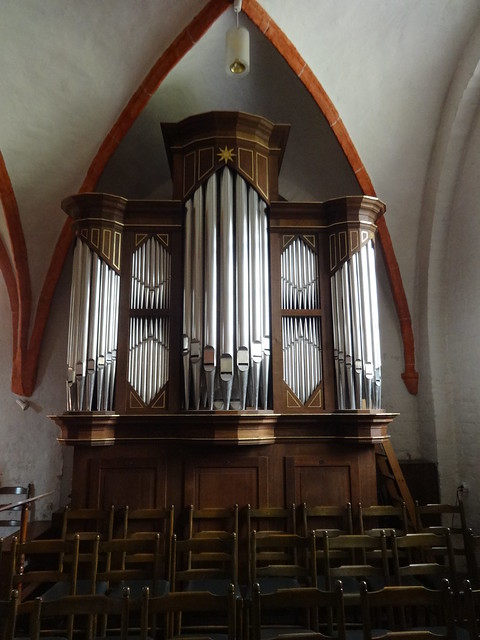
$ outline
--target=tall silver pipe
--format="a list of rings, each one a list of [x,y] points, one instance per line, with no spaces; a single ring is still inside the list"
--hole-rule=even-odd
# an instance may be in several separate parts
[[[190,342],[192,322],[192,234],[193,225],[192,221],[193,213],[193,204],[190,198],[186,203],[185,226],[184,263],[184,278],[183,289],[184,293],[183,300],[183,331],[182,344],[183,366],[184,390],[184,406],[188,411],[190,398],[190,359],[191,355],[190,348]]]
[[[86,410],[91,412],[93,404],[94,388],[96,376],[97,364],[98,325],[98,318],[100,302],[100,287],[101,261],[97,254],[92,254],[92,261],[91,286],[91,295],[89,315],[88,343],[87,364],[86,404]]]
[[[261,257],[261,266],[262,298],[262,326],[263,330],[262,339],[262,344],[263,358],[261,384],[261,399],[262,405],[265,410],[268,408],[268,395],[270,372],[271,353],[270,306],[270,276],[268,246],[268,239],[267,220],[265,203],[259,199],[259,226]]]
[[[75,374],[77,341],[77,323],[79,315],[79,303],[80,299],[82,251],[83,247],[83,243],[80,238],[77,238],[74,250],[71,293],[70,300],[69,324],[67,350],[67,377],[66,381],[67,395],[67,411],[73,411],[77,410],[76,386],[75,382],[76,378]]]
[[[344,314],[343,318],[344,352],[345,380],[345,395],[344,400],[346,409],[355,409],[355,403],[353,367],[354,357],[352,351],[352,332],[351,309],[351,293],[348,265],[346,261],[339,270],[342,286],[342,294]]]
[[[250,262],[251,266],[250,275],[250,343],[251,365],[251,404],[254,409],[258,409],[259,392],[260,384],[260,373],[262,361],[262,310],[263,306],[261,297],[262,291],[258,281],[261,267],[260,254],[260,241],[258,211],[258,195],[253,189],[249,189],[250,245]]]
[[[352,339],[352,343],[354,360],[353,364],[355,385],[355,409],[361,409],[363,396],[362,390],[363,374],[362,330],[361,303],[361,292],[358,269],[358,254],[354,253],[348,263],[350,276],[351,292]]]
[[[217,298],[218,294],[217,285],[217,187],[216,174],[215,173],[208,179],[205,198],[205,251],[208,258],[204,264],[205,271],[204,302],[204,335],[203,366],[206,382],[207,407],[212,411],[214,403],[215,377],[217,362]]]
[[[369,268],[369,280],[370,284],[369,293],[372,328],[373,353],[374,373],[374,383],[373,408],[381,408],[381,352],[378,307],[377,282],[376,277],[375,254],[373,242],[371,239],[366,246]]]
[[[233,367],[235,320],[234,299],[235,290],[234,285],[234,240],[233,217],[233,180],[229,170],[226,166],[223,170],[221,187],[220,223],[221,250],[220,263],[220,296],[221,300],[220,311],[220,377],[224,410],[229,410],[233,383]]]
[[[250,314],[249,293],[249,261],[248,210],[247,183],[237,174],[236,181],[236,242],[237,264],[237,283],[236,300],[237,320],[236,327],[237,333],[236,337],[237,345],[236,361],[239,387],[239,403],[242,410],[246,407],[249,368],[250,364],[250,342],[249,319]]]
[[[203,201],[203,190],[200,188],[195,192],[193,201],[194,213],[192,264],[197,267],[193,269],[192,278],[192,314],[191,337],[191,363],[193,394],[193,407],[198,410],[200,406],[201,390],[200,390],[203,335],[203,260],[204,253],[203,248],[203,218],[204,214]]]
[[[76,366],[75,374],[76,378],[76,393],[78,410],[84,410],[86,379],[86,371],[88,347],[88,328],[89,320],[90,290],[92,253],[87,244],[85,242],[82,252],[82,262],[81,266],[82,272],[80,290],[79,309],[77,341]]]

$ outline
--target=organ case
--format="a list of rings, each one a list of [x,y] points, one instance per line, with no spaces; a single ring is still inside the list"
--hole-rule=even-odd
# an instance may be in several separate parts
[[[367,454],[369,470],[364,473],[369,482],[348,481],[344,499],[376,499],[373,445],[387,436],[387,427],[393,416],[380,411],[381,371],[374,261],[375,223],[386,207],[376,198],[354,195],[325,202],[296,203],[283,201],[278,191],[278,177],[289,128],[246,113],[213,112],[162,126],[173,179],[173,198],[169,201],[133,201],[107,194],[76,194],[63,201],[63,209],[73,218],[76,238],[67,362],[67,412],[54,418],[62,429],[62,441],[75,446],[77,464],[98,466],[98,453],[85,454],[84,445],[115,445],[107,459],[124,456],[123,444],[134,445],[139,460],[153,453],[163,459],[174,441],[181,465],[197,464],[195,444],[254,447],[247,457],[256,456],[254,444],[268,445],[267,465],[280,471],[283,498],[302,500],[313,489],[287,487],[287,476],[295,477],[295,459],[345,457],[345,443],[357,443],[350,453],[352,468]],[[186,500],[184,480],[164,470],[162,495]],[[248,497],[251,503],[270,502],[275,490],[257,491]],[[89,489],[73,491],[79,502],[88,502]],[[97,492],[94,502],[104,502],[106,496]],[[201,451],[204,461],[212,454]]]

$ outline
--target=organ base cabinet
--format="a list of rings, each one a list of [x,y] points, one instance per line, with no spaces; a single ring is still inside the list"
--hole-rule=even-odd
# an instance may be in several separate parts
[[[395,415],[383,412],[346,412],[300,415],[266,413],[231,414],[231,412],[188,415],[135,416],[110,414],[70,413],[52,417],[62,430],[61,442],[74,447],[72,502],[76,507],[108,507],[112,504],[139,507],[165,507],[174,503],[177,509],[192,503],[200,508],[250,504],[256,507],[288,505],[292,503],[327,504],[357,503],[374,504],[377,500],[377,487],[374,445],[388,438],[387,429]]]

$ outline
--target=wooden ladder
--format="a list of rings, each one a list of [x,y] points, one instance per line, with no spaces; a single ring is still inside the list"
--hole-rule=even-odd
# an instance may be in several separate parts
[[[385,488],[393,505],[405,503],[408,516],[413,530],[416,530],[416,520],[415,505],[401,468],[390,440],[386,439],[375,445],[376,463],[379,474],[379,480]]]

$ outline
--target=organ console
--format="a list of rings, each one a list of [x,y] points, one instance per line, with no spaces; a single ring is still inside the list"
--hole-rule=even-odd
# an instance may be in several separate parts
[[[247,113],[212,112],[161,125],[172,175],[173,195],[170,201],[135,201],[104,193],[75,194],[62,201],[63,210],[72,217],[75,236],[66,373],[66,413],[52,417],[62,429],[61,441],[75,448],[72,500],[78,506],[100,506],[125,502],[133,506],[165,506],[171,503],[203,506],[287,504],[291,502],[376,502],[375,444],[388,438],[387,428],[394,416],[381,410],[381,358],[375,268],[375,224],[386,208],[376,197],[348,196],[324,202],[287,202],[281,198],[277,181],[290,128]]]

